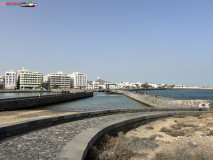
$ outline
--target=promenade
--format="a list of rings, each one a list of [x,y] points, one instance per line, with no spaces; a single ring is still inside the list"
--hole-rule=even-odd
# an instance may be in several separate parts
[[[0,144],[0,159],[12,159],[21,160],[28,159],[35,160],[56,159],[56,156],[59,154],[63,147],[77,135],[88,128],[89,128],[103,124],[107,122],[121,119],[134,117],[138,115],[142,115],[149,114],[146,112],[138,112],[136,113],[130,113],[116,114],[90,118],[70,122],[34,131],[13,137],[2,140]]]
[[[21,122],[28,120],[32,120],[40,118],[46,118],[52,116],[60,116],[75,113],[77,112],[68,111],[64,111],[56,110],[58,111],[50,110],[17,110],[15,111],[8,111],[0,112],[0,125],[6,125],[14,123]]]

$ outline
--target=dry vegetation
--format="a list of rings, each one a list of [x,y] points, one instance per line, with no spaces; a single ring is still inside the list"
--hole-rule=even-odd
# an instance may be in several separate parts
[[[87,158],[87,160],[193,160],[213,160],[213,154],[212,152],[213,148],[213,113],[202,114],[198,114],[190,115],[180,115],[155,121],[130,131],[125,134],[119,133],[117,137],[111,137],[106,135],[99,144],[91,149]]]
[[[111,137],[107,135],[105,135],[101,142],[96,146],[91,148],[91,150],[88,159],[95,160],[110,160],[114,159],[119,160],[128,160],[133,156],[135,156],[135,153],[132,151],[126,148],[126,144],[127,145],[124,140],[124,135],[121,133],[119,133],[118,137]]]

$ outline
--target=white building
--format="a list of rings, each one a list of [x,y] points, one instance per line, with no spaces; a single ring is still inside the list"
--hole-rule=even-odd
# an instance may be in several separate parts
[[[86,75],[82,73],[76,72],[74,72],[68,76],[72,77],[71,78],[71,86],[74,88],[80,88],[80,89],[88,87],[87,86],[87,75]]]
[[[48,75],[44,75],[46,76],[43,76],[43,83],[47,83],[48,81]]]
[[[60,88],[70,88],[71,86],[71,79],[68,75],[63,73],[64,72],[56,72],[58,73],[54,73],[48,74],[47,78],[48,76],[48,83],[50,86],[51,87],[58,86]]]
[[[93,89],[93,85],[88,83],[86,89],[90,90]]]
[[[18,70],[18,85],[19,89],[38,89],[41,84],[42,84],[43,80],[43,74],[40,72],[34,72],[27,70],[23,68],[21,69],[23,70]]]
[[[182,84],[178,85],[175,85],[174,89],[175,88],[184,88],[186,87]]]
[[[93,81],[92,83],[93,87],[93,89],[100,89],[100,82]]]
[[[15,72],[11,70],[6,72],[5,73],[5,89],[16,89],[16,88],[17,84],[16,86],[17,82],[17,76],[16,72]]]

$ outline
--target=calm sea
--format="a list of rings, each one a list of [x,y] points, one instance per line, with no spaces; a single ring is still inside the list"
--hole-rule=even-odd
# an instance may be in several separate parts
[[[77,110],[81,111],[90,110],[101,110],[125,108],[140,108],[147,107],[147,106],[120,94],[113,94],[101,92],[95,92],[93,97],[86,98],[68,102],[52,105],[41,107],[38,109],[57,110]],[[146,90],[140,92],[145,92],[151,94],[156,94],[160,96],[179,99],[207,99],[212,100],[213,98],[213,91],[207,90]],[[5,98],[23,97],[30,96],[39,96],[39,94],[39,93],[0,93],[0,99]],[[55,93],[44,92],[40,94],[43,95],[53,94]]]
[[[113,94],[101,92],[95,92],[93,97],[86,98],[69,102],[46,106],[39,109],[58,110],[100,110],[115,109],[124,108],[122,109],[133,108],[139,108],[146,107],[146,106],[125,96],[120,94]]]

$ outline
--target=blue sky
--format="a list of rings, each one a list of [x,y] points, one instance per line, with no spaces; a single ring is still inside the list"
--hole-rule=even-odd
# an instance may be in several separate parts
[[[67,1],[45,0],[37,0],[38,6],[35,8],[24,8],[16,6],[0,6],[0,60],[0,74],[2,74],[7,70],[12,69],[16,71],[22,67],[47,74],[51,72],[63,71],[67,73],[71,73],[77,71],[87,74],[89,80],[94,80],[99,76],[103,79],[115,82],[125,81],[159,83],[178,84],[182,83],[186,85],[213,85],[213,76],[212,72],[213,66],[213,0],[71,0]],[[9,0],[0,0],[1,3]]]

